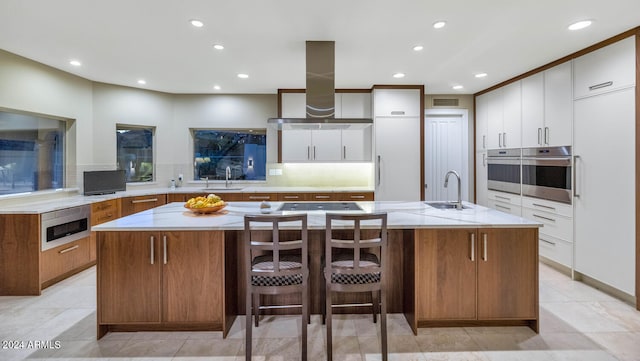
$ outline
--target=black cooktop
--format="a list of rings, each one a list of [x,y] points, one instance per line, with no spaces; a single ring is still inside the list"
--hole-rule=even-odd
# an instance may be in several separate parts
[[[290,202],[292,203],[285,203],[278,209],[281,211],[314,211],[318,210],[331,211],[360,211],[363,209],[354,202],[306,202],[296,203]]]

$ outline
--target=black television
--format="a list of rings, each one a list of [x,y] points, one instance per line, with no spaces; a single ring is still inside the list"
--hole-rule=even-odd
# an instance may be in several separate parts
[[[104,170],[100,171],[85,171],[83,176],[84,182],[84,195],[93,195],[108,194],[126,190],[126,185],[125,170]]]

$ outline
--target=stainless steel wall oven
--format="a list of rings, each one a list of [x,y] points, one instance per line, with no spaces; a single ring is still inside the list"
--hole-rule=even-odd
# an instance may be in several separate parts
[[[516,194],[521,194],[521,148],[511,149],[489,150],[487,154],[488,180],[488,189]]]
[[[90,205],[81,206],[46,212],[41,214],[41,248],[43,251],[49,249],[86,237],[90,235]]]
[[[572,200],[571,192],[572,186],[571,146],[562,146],[560,147],[530,148],[523,149],[522,154],[522,194],[528,196],[570,204]]]

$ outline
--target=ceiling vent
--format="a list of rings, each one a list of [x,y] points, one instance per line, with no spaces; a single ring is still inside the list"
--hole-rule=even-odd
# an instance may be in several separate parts
[[[457,98],[433,98],[433,103],[431,104],[435,107],[458,107],[459,105],[459,99]]]

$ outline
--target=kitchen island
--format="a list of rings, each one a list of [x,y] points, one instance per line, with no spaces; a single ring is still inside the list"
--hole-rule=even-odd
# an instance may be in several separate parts
[[[387,312],[403,313],[415,333],[418,327],[453,325],[526,325],[538,331],[538,223],[466,202],[464,210],[444,210],[434,208],[422,202],[357,202],[364,212],[388,212],[389,262],[387,280]],[[200,215],[185,209],[182,203],[172,203],[92,227],[97,233],[97,294],[98,338],[112,330],[217,330],[226,335],[236,316],[244,313],[244,273],[242,236],[244,215],[259,213],[260,202],[231,202],[219,213]],[[310,265],[311,313],[320,313],[322,302],[320,296],[323,283],[320,260],[324,247],[325,211],[308,211]],[[337,302],[367,300],[368,294],[347,295]],[[276,212],[281,203],[272,202],[272,210]],[[266,304],[274,300],[265,297]]]

